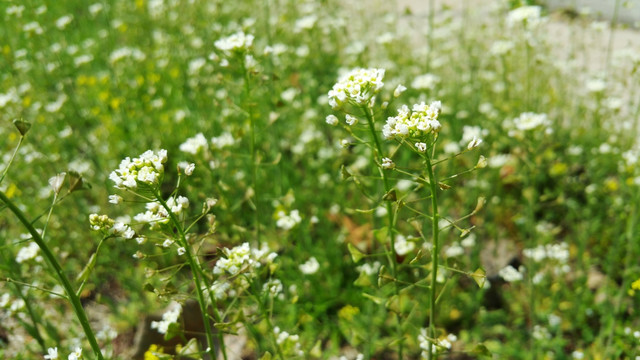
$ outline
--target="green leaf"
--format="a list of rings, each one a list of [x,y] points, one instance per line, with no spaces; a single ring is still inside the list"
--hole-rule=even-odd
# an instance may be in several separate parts
[[[348,243],[348,249],[354,262],[354,263],[358,263],[365,255],[363,253],[350,243]]]
[[[26,134],[29,130],[31,126],[31,123],[23,120],[16,119],[12,121],[14,125],[18,130],[22,136],[25,136]]]
[[[261,360],[271,360],[272,358],[272,357],[271,353],[267,351],[260,359]]]
[[[483,288],[486,281],[486,271],[481,267],[480,267],[470,274],[471,276],[480,288]]]
[[[155,288],[152,284],[148,283],[145,283],[143,287],[143,288],[145,291],[154,293],[155,292]]]
[[[366,298],[371,300],[378,305],[379,305],[383,304],[384,300],[383,298],[377,297],[363,292],[362,295]]]
[[[84,188],[83,178],[82,177],[79,173],[75,171],[70,170],[67,172],[69,179],[69,193],[71,193],[77,190],[80,190]]]
[[[344,165],[343,166],[342,164],[341,169],[342,180],[346,180],[353,176],[352,175],[349,171],[348,171]]]
[[[320,358],[322,357],[322,353],[321,340],[318,340],[310,351],[309,354],[311,356],[315,358]]]
[[[423,254],[422,251],[422,249],[419,249],[416,255],[409,263],[411,265],[415,263],[421,259]]]
[[[483,344],[477,344],[474,349],[473,352],[473,353],[482,357],[492,357],[492,354],[487,347]]]
[[[180,325],[177,323],[170,323],[168,327],[167,331],[164,336],[164,340],[167,341],[181,334],[182,333]]]
[[[397,199],[396,190],[394,189],[392,189],[383,196],[383,200],[386,201],[395,202]]]

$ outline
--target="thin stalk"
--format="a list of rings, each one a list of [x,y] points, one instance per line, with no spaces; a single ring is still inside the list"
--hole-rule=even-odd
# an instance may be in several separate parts
[[[259,221],[260,217],[260,200],[259,196],[260,192],[258,189],[257,160],[255,120],[253,114],[252,105],[248,103],[250,98],[250,78],[248,70],[246,66],[244,58],[242,61],[242,69],[244,77],[244,100],[250,123],[250,143],[251,161],[253,194],[255,201],[254,221],[256,229],[256,241],[259,247],[261,234]]]
[[[6,175],[18,151],[24,139],[24,136],[21,136],[17,145],[1,177],[0,178],[0,183],[2,182]]]
[[[31,235],[33,239],[39,247],[50,266],[54,269],[55,273],[64,289],[75,313],[81,325],[95,355],[98,360],[104,360],[103,356],[93,331],[90,326],[88,318],[84,310],[79,297],[75,293],[70,281],[64,273],[61,266],[49,248],[40,235],[33,226],[27,219],[25,214],[0,190],[0,198],[19,220]]]
[[[160,194],[155,189],[154,192],[156,198],[167,212],[171,220],[178,232],[180,245],[185,249],[185,254],[190,267],[194,283],[195,283],[196,291],[204,323],[205,331],[207,340],[208,350],[213,359],[217,359],[217,355],[214,344],[213,337],[206,304],[201,284],[201,280],[199,275],[200,271],[199,263],[192,253],[181,224],[175,215]],[[224,342],[219,345],[224,348]]]
[[[436,339],[435,321],[436,305],[436,291],[439,249],[438,239],[439,233],[439,226],[438,221],[439,217],[437,199],[437,182],[429,155],[424,156],[424,157],[430,182],[432,215],[432,263],[431,276],[432,274],[430,293],[430,304],[429,327],[429,331],[431,339]],[[427,359],[430,360],[436,356],[433,352],[433,344],[429,346],[428,356]]]
[[[397,278],[397,257],[395,249],[395,239],[393,230],[394,226],[394,213],[392,207],[392,203],[389,201],[385,201],[387,210],[388,220],[388,230],[390,245],[390,252],[387,252],[387,258],[391,267],[391,274],[393,278]],[[377,155],[374,159],[378,160],[383,153],[380,141],[375,126],[373,115],[369,108],[363,108],[369,127],[370,131],[376,147]],[[401,360],[403,357],[403,348],[404,336],[402,328],[402,320],[400,312],[396,313],[397,327],[397,335],[400,341],[398,343],[398,355]],[[389,182],[384,170],[380,167],[377,167],[384,183],[385,194],[387,194],[391,189]],[[399,304],[398,308],[401,309],[399,284],[396,280],[394,283],[394,292]]]
[[[615,0],[614,11],[610,27],[610,31],[609,36],[606,53],[605,77],[608,77],[610,67],[613,44],[615,32],[615,27],[617,26],[618,18],[619,14],[620,0]]]

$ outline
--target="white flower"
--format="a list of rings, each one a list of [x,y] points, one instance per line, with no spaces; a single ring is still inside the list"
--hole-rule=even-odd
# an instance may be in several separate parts
[[[276,296],[280,293],[281,293],[283,289],[283,285],[279,279],[270,279],[268,282],[263,285],[263,290],[264,292],[268,292],[271,296]]]
[[[68,360],[77,360],[82,358],[82,350],[80,347],[76,347],[76,349],[68,356]]]
[[[518,118],[514,119],[513,122],[517,130],[526,131],[534,129],[542,126],[546,127],[550,126],[550,122],[546,114],[539,114],[528,112],[526,112],[521,114]]]
[[[474,137],[469,143],[467,146],[467,149],[470,150],[479,146],[483,141],[484,140]]]
[[[411,85],[412,88],[419,90],[433,90],[437,84],[441,79],[436,75],[427,73],[419,76],[415,77]]]
[[[398,97],[405,91],[408,89],[404,86],[400,84],[399,84],[394,91],[393,96],[397,98]]]
[[[358,120],[357,118],[351,115],[347,114],[346,117],[346,123],[351,126],[357,124]]]
[[[386,157],[382,159],[382,163],[381,165],[383,169],[391,169],[395,167],[395,165],[393,161],[389,158]]]
[[[196,154],[204,149],[206,149],[208,144],[206,139],[202,133],[197,133],[193,138],[188,138],[185,142],[181,144],[179,148],[181,151],[195,155]]]
[[[386,123],[383,127],[383,134],[386,139],[394,137],[407,138],[423,137],[428,134],[437,134],[441,127],[438,117],[440,112],[441,105],[439,101],[427,105],[423,102],[419,104],[415,104],[411,110],[404,104],[398,111],[398,115],[394,117],[389,117]]]
[[[178,255],[181,256],[185,254],[186,253],[186,249],[183,247],[179,247],[177,250]]]
[[[161,321],[152,321],[150,326],[152,329],[156,329],[159,333],[164,334],[168,331],[169,326],[173,323],[177,323],[182,310],[181,304],[176,303],[173,306],[173,308],[164,313]]]
[[[304,263],[299,266],[300,271],[304,274],[309,275],[316,273],[318,271],[320,266],[318,262],[315,257],[311,257],[308,261]]]
[[[30,244],[25,247],[21,248],[18,252],[15,259],[17,263],[21,263],[28,260],[36,258],[38,254],[39,250],[39,246],[35,242],[31,242]]]
[[[298,210],[292,210],[288,215],[283,211],[278,211],[276,214],[277,219],[276,222],[276,226],[285,230],[289,230],[291,229],[302,221]]]
[[[174,242],[173,240],[169,239],[165,239],[165,240],[162,245],[163,247],[167,248],[171,246]]]
[[[215,47],[227,53],[234,52],[240,52],[245,51],[251,48],[253,43],[254,37],[253,35],[248,35],[241,31],[226,37],[218,40],[214,42]]]
[[[184,171],[185,175],[190,176],[192,175],[194,170],[195,170],[195,164],[193,163],[189,163],[184,167]]]
[[[121,161],[119,168],[113,171],[109,177],[115,184],[115,188],[121,188],[136,189],[138,182],[144,183],[150,185],[156,185],[160,177],[164,172],[163,164],[167,159],[167,154],[166,150],[160,150],[157,154],[150,150],[148,150],[137,158],[131,159],[128,157]]]
[[[329,101],[330,106],[335,109],[342,107],[344,104],[349,103],[359,106],[369,105],[371,100],[380,90],[384,84],[382,81],[385,73],[385,69],[362,69],[358,68],[351,71],[339,79],[339,80],[328,93]]]
[[[56,20],[55,24],[57,28],[62,30],[63,29],[73,20],[73,16],[71,15],[65,15]]]
[[[510,282],[515,282],[523,280],[523,276],[522,273],[510,265],[509,265],[499,271],[499,276],[503,278],[505,281]]]
[[[414,250],[415,246],[414,242],[407,241],[406,237],[405,237],[401,235],[397,235],[395,239],[394,245],[394,249],[397,255],[402,256],[403,256],[409,253]]]
[[[415,142],[415,147],[416,147],[418,151],[423,153],[425,152],[427,148],[427,144],[423,142],[417,142],[416,144]]]
[[[53,347],[55,348],[48,348],[48,354],[44,356],[44,359],[51,359],[49,360],[59,359],[57,347]]]
[[[108,200],[109,198],[109,203],[116,204],[116,205],[120,203],[123,199],[121,196],[115,194],[113,195],[109,195]]]
[[[339,123],[339,119],[334,115],[331,114],[326,117],[326,123],[333,126],[337,125]]]
[[[507,26],[512,27],[518,25],[524,25],[526,29],[531,29],[537,26],[541,21],[541,6],[523,6],[510,11],[507,17]]]

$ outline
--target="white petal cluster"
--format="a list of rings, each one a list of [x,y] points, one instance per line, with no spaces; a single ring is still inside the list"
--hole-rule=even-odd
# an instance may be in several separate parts
[[[223,274],[225,273],[233,276],[243,271],[261,267],[263,261],[267,263],[272,263],[277,254],[272,252],[270,253],[268,248],[265,244],[262,249],[252,249],[247,242],[246,242],[231,249],[226,248],[222,250],[226,257],[227,258],[222,258],[217,261],[213,271],[214,274]]]
[[[112,172],[109,177],[115,184],[115,187],[120,189],[125,188],[132,189],[136,189],[139,182],[150,185],[156,185],[164,171],[163,165],[167,160],[167,150],[161,150],[156,153],[150,150],[148,150],[137,158],[131,159],[128,157],[121,161],[119,168]]]
[[[316,273],[319,269],[320,265],[316,258],[315,257],[311,257],[308,261],[300,265],[299,266],[300,271],[304,274],[309,275]]]
[[[156,329],[159,333],[164,334],[168,331],[169,326],[173,323],[177,323],[182,310],[182,307],[177,303],[173,308],[163,314],[161,321],[152,321],[150,326],[152,329]]]
[[[270,279],[270,280],[266,282],[263,286],[263,292],[268,292],[270,296],[276,297],[274,296],[276,296],[282,292],[283,288],[282,282],[278,279]]]
[[[409,241],[408,242],[406,237],[401,235],[397,235],[395,239],[394,245],[394,249],[397,255],[402,256],[403,256],[409,253],[414,250],[415,246],[414,242]]]
[[[506,21],[508,26],[511,27],[522,25],[524,25],[526,29],[531,29],[537,26],[541,21],[541,6],[523,6],[513,10],[508,13]]]
[[[383,135],[387,140],[394,137],[405,138],[421,138],[430,133],[437,134],[442,126],[438,120],[441,107],[441,103],[437,101],[427,105],[423,102],[419,104],[414,104],[412,110],[404,104],[398,111],[398,115],[394,117],[389,117],[383,128]]]
[[[328,93],[329,103],[333,109],[337,109],[348,103],[360,106],[367,104],[380,90],[384,84],[382,81],[386,70],[373,68],[367,69],[358,68],[351,71],[343,76],[339,80]]]
[[[515,282],[523,280],[523,274],[517,269],[510,265],[509,265],[499,271],[499,276],[503,278],[505,281],[510,282]]]
[[[241,52],[247,50],[251,48],[253,44],[254,36],[250,34],[246,34],[241,31],[224,38],[217,40],[214,44],[216,48],[223,51],[228,53],[233,52]]]
[[[293,210],[288,214],[281,210],[276,213],[276,226],[285,230],[290,230],[302,221],[298,210]]]
[[[541,262],[547,259],[551,260],[555,260],[561,263],[566,263],[569,259],[569,251],[567,243],[562,243],[558,244],[554,244],[540,245],[534,248],[523,249],[523,254],[524,256],[533,260],[536,262]]]
[[[450,334],[445,338],[435,339],[434,341],[438,343],[434,344],[427,333],[427,329],[422,328],[419,335],[417,339],[419,344],[420,349],[422,349],[421,357],[427,360],[430,347],[433,354],[437,354],[451,349],[452,345],[457,339],[456,335]]]
[[[34,242],[32,242],[28,245],[20,249],[17,254],[15,260],[17,263],[21,263],[28,260],[35,259],[38,254],[39,250],[39,246]]]
[[[542,127],[548,128],[551,124],[546,114],[539,114],[530,112],[526,112],[521,114],[521,115],[512,121],[516,129],[522,131],[526,131],[531,130]]]
[[[207,148],[208,144],[207,140],[202,133],[197,133],[194,137],[188,138],[185,142],[180,145],[179,149],[184,152],[195,155],[202,150]]]
[[[169,214],[165,208],[157,201],[155,202],[148,202],[145,206],[147,210],[146,212],[137,214],[134,218],[135,221],[141,223],[148,223],[152,225],[152,227],[157,224],[165,224],[169,222],[170,218]],[[179,196],[177,197],[172,197],[166,200],[167,205],[171,210],[171,212],[177,215],[182,213],[184,209],[188,208],[190,202],[187,197]]]
[[[290,334],[285,331],[281,331],[279,327],[275,327],[274,332],[276,336],[276,342],[280,347],[284,355],[289,356],[304,356],[304,352],[301,350],[301,346],[299,342],[299,336]]]

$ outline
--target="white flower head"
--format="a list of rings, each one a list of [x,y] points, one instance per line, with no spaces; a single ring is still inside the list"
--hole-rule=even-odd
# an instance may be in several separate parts
[[[214,43],[215,47],[222,51],[226,53],[239,52],[243,52],[249,50],[253,44],[254,36],[250,34],[246,34],[241,31],[224,38],[220,39]]]
[[[395,163],[389,158],[386,157],[382,159],[382,161],[381,165],[383,169],[392,169],[395,167]]]
[[[331,114],[326,117],[326,123],[333,126],[337,125],[339,122],[339,120],[335,115]]]
[[[316,258],[315,257],[311,257],[308,261],[304,263],[299,266],[300,271],[304,274],[309,275],[316,273],[319,269],[320,265]]]
[[[109,178],[115,183],[115,187],[119,189],[124,188],[135,190],[139,182],[149,185],[157,185],[160,178],[164,172],[164,168],[163,164],[167,161],[167,154],[166,150],[161,150],[156,153],[150,150],[148,150],[137,158],[131,159],[128,157],[121,161],[119,168],[115,170],[110,174]]]
[[[397,98],[398,97],[405,91],[408,89],[400,83],[395,89],[393,95],[393,96]]]
[[[45,358],[43,359],[51,359],[49,360],[59,359],[57,347],[53,347],[55,348],[48,348],[47,352],[49,353],[43,357]]]
[[[384,84],[383,81],[385,70],[376,68],[364,69],[359,68],[351,71],[340,78],[339,80],[328,93],[329,103],[332,108],[336,109],[340,108],[346,104],[352,104],[358,106],[369,106],[377,93],[378,93]]]
[[[347,114],[346,117],[346,123],[351,126],[357,124],[358,120],[357,118],[351,115]]]
[[[394,137],[401,138],[422,138],[429,134],[436,134],[440,131],[441,125],[438,120],[441,104],[439,101],[427,105],[423,102],[419,104],[415,104],[410,110],[405,104],[398,110],[398,114],[394,117],[389,117],[386,123],[383,127],[383,135],[387,140]]]

